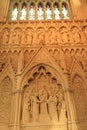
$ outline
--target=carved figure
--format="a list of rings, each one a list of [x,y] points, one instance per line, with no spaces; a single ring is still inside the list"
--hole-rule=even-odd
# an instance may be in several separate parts
[[[68,11],[64,5],[62,8],[63,19],[64,18],[65,19],[69,19],[68,12]]]
[[[18,16],[18,9],[19,8],[15,7],[12,12],[12,16],[11,20],[17,20]]]
[[[56,20],[57,20],[61,19],[60,14],[60,12],[58,8],[57,7],[56,5],[54,8],[54,16]]]
[[[26,20],[26,16],[27,12],[26,11],[26,7],[24,6],[21,11],[21,15],[20,20]]]
[[[9,30],[4,30],[3,35],[3,44],[7,44],[9,41],[9,37],[10,33],[9,35]]]
[[[57,108],[57,100],[56,96],[53,95],[55,94],[51,94],[49,95],[48,104],[48,108],[50,117],[52,121],[53,122],[57,122],[58,121]]]
[[[67,115],[66,105],[64,99],[63,99],[61,103],[59,105],[60,109],[59,107],[60,111],[60,113],[59,120],[62,121],[66,121],[67,119],[66,115]]]
[[[66,28],[63,28],[61,31],[62,42],[64,43],[68,43],[69,41],[69,36]]]
[[[31,5],[29,12],[29,20],[35,20],[35,10],[33,5]]]
[[[57,37],[56,30],[52,29],[51,29],[49,33],[49,44],[57,44]]]
[[[46,20],[51,20],[52,18],[52,12],[48,4],[45,12],[46,16]]]
[[[49,115],[48,115],[47,102],[47,93],[44,89],[44,87],[40,92],[39,98],[41,102],[40,105],[40,113],[39,118],[41,122],[45,122],[50,121]]]
[[[43,31],[44,30],[39,30],[38,35],[38,43],[40,44],[44,44],[45,39],[45,35]]]
[[[36,92],[31,96],[31,100],[32,114],[32,120],[35,122],[39,121],[39,104],[38,93]]]
[[[26,43],[31,45],[33,41],[33,37],[32,33],[29,32],[26,37]]]
[[[38,7],[37,16],[38,21],[39,20],[43,20],[43,10],[41,6]]]
[[[21,42],[20,30],[15,30],[13,33],[13,41],[11,41],[15,44],[20,44]]]
[[[77,28],[73,28],[72,33],[74,42],[76,43],[81,42],[81,37],[79,33]]]

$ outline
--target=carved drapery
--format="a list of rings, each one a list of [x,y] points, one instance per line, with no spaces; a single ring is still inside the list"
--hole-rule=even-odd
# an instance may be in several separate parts
[[[26,85],[25,86],[23,90],[22,103],[22,109],[21,122],[24,123],[31,123],[36,122],[47,123],[47,122],[51,123],[65,122],[66,124],[67,118],[67,113],[65,100],[64,95],[62,91],[62,87],[54,76],[48,71],[46,69],[44,66],[40,66],[36,72],[33,72],[32,77],[28,80],[28,84]]]
[[[75,21],[73,22],[69,21],[62,21],[62,23],[57,21],[56,22],[52,21],[39,21],[41,22],[37,21],[30,22],[26,21],[27,22],[20,21],[22,22],[18,21],[20,22],[10,22],[6,23],[2,22],[0,24],[0,44],[3,45],[9,45],[7,44],[14,45],[20,45],[35,46],[39,44],[52,45],[58,45],[63,46],[67,45],[72,46],[83,45],[87,45],[87,35],[86,31],[87,29],[86,24],[87,24],[85,20],[83,24],[81,21]],[[79,24],[82,26],[78,27],[78,25]],[[67,22],[67,26],[66,23],[66,22]]]

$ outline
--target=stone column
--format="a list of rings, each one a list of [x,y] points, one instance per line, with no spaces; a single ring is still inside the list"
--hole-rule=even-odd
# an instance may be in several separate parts
[[[76,119],[75,110],[73,102],[72,104],[71,94],[72,90],[68,87],[64,87],[66,88],[62,91],[64,91],[65,98],[67,109],[67,124],[68,130],[78,130]]]

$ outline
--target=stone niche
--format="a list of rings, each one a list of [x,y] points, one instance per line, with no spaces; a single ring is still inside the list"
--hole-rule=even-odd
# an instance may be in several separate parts
[[[67,114],[68,116],[67,112],[65,100],[64,94],[62,90],[62,85],[55,76],[55,74],[50,72],[45,66],[42,65],[38,67],[38,68],[35,72],[33,71],[29,74],[31,75],[28,80],[26,85],[25,85],[23,89],[22,99],[21,120],[21,130],[30,130],[28,129],[37,130],[67,130],[67,123],[68,119]]]

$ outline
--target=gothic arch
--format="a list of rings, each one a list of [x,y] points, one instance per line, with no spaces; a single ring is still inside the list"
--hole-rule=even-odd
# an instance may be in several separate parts
[[[30,77],[31,77],[31,72],[32,73],[34,72],[32,71],[37,71],[38,69],[38,67],[43,66],[47,68],[48,68],[48,70],[55,74],[56,73],[55,78],[56,76],[61,83],[63,87],[64,88],[65,88],[64,83],[62,77],[61,73],[60,75],[58,71],[57,73],[55,68],[45,63],[39,63],[41,64],[37,64],[33,66],[33,67],[28,70],[30,71],[27,71],[27,72],[23,77],[21,85],[21,90],[23,90],[23,87],[25,83],[26,85],[29,78]],[[33,77],[32,76],[32,78],[33,78]],[[29,75],[30,75],[30,76],[29,76]]]
[[[52,67],[45,64],[39,64],[30,69],[29,74],[27,74],[24,78],[24,80],[22,84],[22,94],[21,115],[21,122],[24,123],[30,123],[34,121],[38,121],[38,120],[43,123],[47,123],[44,121],[48,121],[50,123],[54,121],[55,122],[65,122],[66,124],[68,117],[67,119],[66,113],[68,112],[67,108],[68,109],[66,104],[67,104],[65,100],[67,100],[64,98],[66,98],[63,92],[62,91],[64,87],[62,81],[56,72]],[[54,118],[55,119],[50,119],[53,118],[52,116],[53,112],[52,114],[49,107],[49,102],[48,105],[45,104],[46,109],[43,110],[42,106],[40,105],[39,115],[38,116],[40,117],[36,117],[36,114],[38,113],[34,113],[35,118],[34,116],[29,113],[30,114],[28,117],[28,112],[29,112],[32,110],[28,111],[30,106],[30,110],[32,106],[31,102],[29,107],[28,105],[27,107],[27,103],[33,101],[34,95],[35,97],[38,92],[38,96],[40,102],[44,98],[48,100],[49,100],[51,95],[53,95],[55,96],[51,99],[55,98],[57,104],[56,103],[56,107],[60,107],[58,105],[59,104],[58,100],[64,101],[64,109],[63,114],[65,114],[61,116],[62,110],[58,111],[59,110],[55,111],[57,108],[54,110],[56,114]],[[43,115],[41,112],[42,110],[43,112]],[[27,99],[32,98],[29,100]],[[58,95],[59,99],[57,97]],[[48,112],[46,113],[44,113],[44,112]],[[33,114],[32,111],[31,113]],[[48,115],[45,115],[46,114]],[[47,117],[44,117],[45,116]]]

